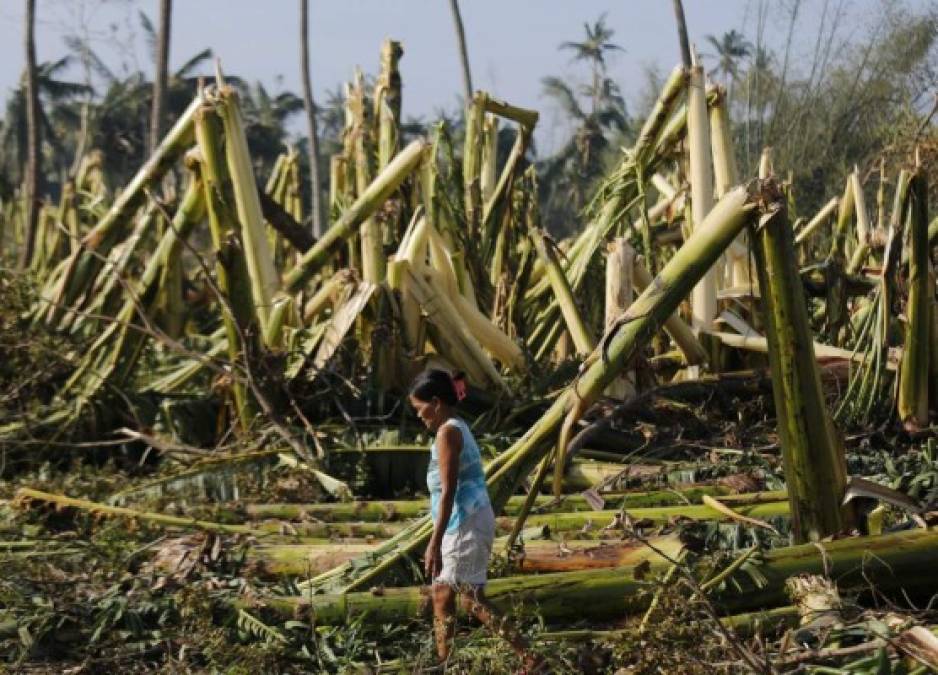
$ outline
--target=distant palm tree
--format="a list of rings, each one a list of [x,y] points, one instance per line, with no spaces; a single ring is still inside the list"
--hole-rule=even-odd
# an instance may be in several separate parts
[[[606,15],[602,14],[593,25],[584,24],[586,39],[581,42],[565,42],[560,45],[560,49],[566,49],[574,51],[574,60],[581,61],[586,61],[591,65],[593,81],[593,106],[594,112],[598,104],[598,95],[601,88],[601,77],[606,69],[606,53],[625,50],[622,47],[611,42],[614,31],[605,24]]]
[[[710,74],[720,73],[723,77],[724,83],[728,90],[728,102],[732,103],[734,86],[739,72],[739,64],[741,60],[751,55],[753,47],[740,33],[734,29],[724,33],[720,39],[713,35],[707,35],[705,38],[715,50],[714,56],[717,61],[717,66]]]
[[[245,132],[257,174],[262,175],[270,169],[277,157],[285,148],[285,140],[287,136],[286,125],[287,119],[304,110],[304,103],[302,98],[291,92],[286,91],[272,96],[259,81],[253,87],[240,86],[239,90],[245,125]]]
[[[605,24],[605,16],[601,16],[594,24],[584,24],[586,39],[580,42],[563,42],[559,48],[574,51],[574,61],[587,61],[591,70],[591,83],[577,88],[560,77],[545,77],[542,81],[545,95],[553,99],[575,126],[574,134],[563,147],[541,164],[543,212],[553,214],[557,223],[569,224],[586,201],[588,194],[596,180],[602,173],[607,150],[615,147],[614,138],[628,129],[628,120],[625,102],[615,82],[606,75],[607,55],[623,49],[611,41],[614,31]],[[581,96],[589,101],[588,107],[581,104]]]

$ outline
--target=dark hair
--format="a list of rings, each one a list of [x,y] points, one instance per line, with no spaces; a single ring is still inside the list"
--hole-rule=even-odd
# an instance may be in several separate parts
[[[457,388],[457,382],[461,382],[466,378],[462,372],[458,372],[452,375],[445,371],[437,369],[430,369],[420,373],[413,382],[410,389],[410,395],[421,401],[430,402],[433,398],[437,398],[448,405],[455,406],[459,399]]]

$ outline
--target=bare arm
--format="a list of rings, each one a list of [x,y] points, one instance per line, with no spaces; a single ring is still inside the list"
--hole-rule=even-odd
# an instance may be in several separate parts
[[[428,575],[432,578],[437,576],[442,566],[440,551],[443,537],[453,511],[458,479],[459,460],[462,447],[462,435],[459,429],[452,425],[445,425],[438,430],[436,440],[439,466],[442,488],[438,515],[434,527],[434,531],[429,544],[425,558],[425,569]]]

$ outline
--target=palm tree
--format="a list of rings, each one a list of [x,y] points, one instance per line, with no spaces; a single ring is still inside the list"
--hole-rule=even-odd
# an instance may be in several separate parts
[[[707,35],[705,38],[715,50],[714,56],[717,60],[717,66],[710,74],[720,73],[723,77],[729,93],[728,98],[732,102],[733,94],[733,87],[738,75],[739,62],[751,54],[753,47],[740,33],[734,29],[724,33],[720,39],[713,35]]]
[[[760,46],[755,51],[750,53],[751,61],[746,77],[746,124],[745,128],[747,163],[751,164],[761,152],[763,133],[765,109],[765,102],[768,98],[767,93],[775,77],[772,70],[773,54]],[[751,120],[753,107],[758,111],[758,126],[755,140],[751,136]]]
[[[312,222],[313,236],[317,238],[322,236],[321,206],[320,202],[321,190],[319,169],[320,157],[315,106],[313,100],[309,61],[308,0],[300,0],[300,14],[301,78],[302,82],[304,106],[307,120]]]
[[[465,33],[463,24],[458,4],[458,0],[450,0],[451,13],[453,18],[460,58],[463,80],[465,105],[469,106],[469,103],[472,99],[473,91]]]
[[[40,171],[40,144],[41,140],[39,96],[34,34],[35,18],[35,0],[27,0],[25,37],[26,65],[25,91],[26,97],[27,165],[25,185],[25,194],[27,213],[25,240],[19,261],[20,268],[25,269],[30,265],[33,253],[35,234],[37,228],[39,211]]]
[[[593,25],[585,24],[586,39],[581,42],[564,42],[559,48],[574,50],[574,60],[588,62],[591,70],[591,83],[577,88],[558,77],[547,77],[542,80],[545,95],[553,99],[575,125],[575,131],[566,144],[553,156],[542,162],[542,213],[555,215],[556,221],[569,224],[586,201],[588,194],[596,180],[602,173],[608,151],[616,146],[612,139],[626,131],[628,124],[625,102],[615,82],[606,75],[606,55],[623,49],[610,41],[615,32],[605,25],[605,17],[601,16]],[[588,108],[581,105],[580,97],[585,97],[589,102]]]
[[[287,119],[304,110],[303,99],[288,90],[272,96],[260,82],[252,86],[238,86],[245,125],[245,132],[257,174],[262,175],[268,172],[279,154],[285,149],[286,129]],[[226,80],[231,84],[232,78],[226,76]]]
[[[172,0],[160,0],[160,25],[159,32],[156,38],[155,68],[150,123],[150,130],[148,146],[148,153],[152,154],[159,142],[162,135],[162,126],[164,114],[169,52],[171,26]]]
[[[595,111],[598,105],[598,97],[601,87],[601,78],[606,69],[606,53],[625,50],[622,47],[611,42],[614,31],[605,24],[606,14],[602,14],[593,25],[587,23],[583,25],[587,38],[582,42],[565,42],[560,45],[560,49],[568,49],[574,51],[574,61],[586,61],[591,65],[593,82],[593,110]]]

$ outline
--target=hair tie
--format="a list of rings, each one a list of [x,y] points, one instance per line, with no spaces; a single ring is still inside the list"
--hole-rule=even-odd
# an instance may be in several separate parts
[[[461,401],[467,397],[467,386],[464,377],[458,375],[451,378],[452,383],[457,401]]]

